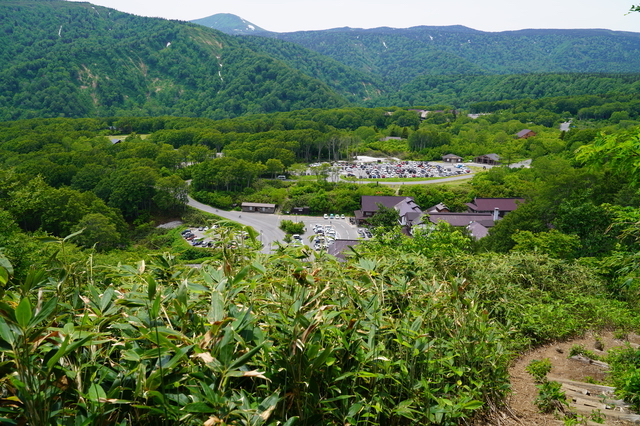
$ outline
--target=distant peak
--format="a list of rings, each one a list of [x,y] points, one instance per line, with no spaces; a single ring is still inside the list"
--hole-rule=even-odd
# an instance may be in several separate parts
[[[267,33],[268,31],[236,15],[228,13],[219,13],[205,18],[192,20],[190,22],[215,29],[231,35],[248,35],[260,33]]]

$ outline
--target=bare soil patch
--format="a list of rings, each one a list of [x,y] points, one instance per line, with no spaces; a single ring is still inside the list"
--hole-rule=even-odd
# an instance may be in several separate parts
[[[574,360],[569,358],[570,349],[575,345],[582,345],[587,349],[601,356],[606,356],[607,351],[615,347],[623,347],[628,343],[636,347],[640,344],[640,337],[636,334],[629,334],[627,341],[614,339],[613,333],[609,332],[597,333],[603,344],[603,350],[596,349],[596,335],[589,333],[583,337],[538,348],[521,356],[510,369],[512,392],[510,399],[510,406],[516,418],[506,418],[499,423],[506,426],[517,425],[564,425],[563,420],[552,414],[541,414],[534,403],[538,393],[538,389],[532,377],[524,368],[533,360],[541,360],[547,357],[552,364],[552,369],[548,376],[549,380],[582,382],[585,386],[589,386],[587,382],[594,381],[601,383],[606,382],[607,375],[606,370],[599,366]],[[601,412],[605,419],[604,425],[638,425],[640,422],[619,420],[612,415],[610,410],[602,409]],[[579,408],[580,404],[571,403],[571,408]],[[589,421],[587,425],[597,425],[598,423]]]

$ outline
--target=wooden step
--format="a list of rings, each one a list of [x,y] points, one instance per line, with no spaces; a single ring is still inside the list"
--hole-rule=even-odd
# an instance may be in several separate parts
[[[548,380],[558,382],[562,384],[562,390],[566,395],[570,405],[577,413],[587,417],[591,415],[593,411],[600,410],[601,414],[608,418],[627,421],[633,423],[640,424],[640,414],[636,414],[631,410],[630,405],[619,399],[614,398],[615,388],[613,387],[581,382],[574,381],[551,376],[548,376]]]

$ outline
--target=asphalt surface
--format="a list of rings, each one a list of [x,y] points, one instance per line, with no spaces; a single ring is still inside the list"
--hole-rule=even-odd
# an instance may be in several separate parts
[[[336,239],[358,239],[359,237],[356,226],[351,224],[348,218],[342,219],[324,219],[323,217],[296,215],[288,215],[257,213],[251,213],[220,210],[197,201],[188,196],[188,205],[199,210],[204,211],[246,226],[250,226],[260,234],[259,239],[263,244],[262,253],[270,253],[277,247],[275,243],[284,241],[285,233],[279,227],[281,221],[285,219],[304,223],[306,230],[301,236],[304,243],[310,246],[310,237],[314,235],[313,226],[315,224],[331,225],[336,232]]]

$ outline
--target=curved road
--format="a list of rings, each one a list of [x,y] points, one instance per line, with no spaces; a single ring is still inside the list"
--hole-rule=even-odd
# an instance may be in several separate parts
[[[275,246],[274,242],[283,240],[285,233],[279,229],[280,221],[280,217],[274,214],[248,213],[221,210],[199,202],[188,196],[188,205],[192,207],[244,225],[249,226],[256,230],[261,235],[257,238],[263,242],[262,253],[270,253]]]
[[[362,181],[353,181],[355,183],[361,184],[365,184],[376,183],[386,185],[406,185],[429,184],[435,184],[444,182],[448,182],[460,180],[468,179],[476,175],[474,173],[470,173],[468,174],[455,176],[451,177],[437,178],[432,178],[429,180],[399,182],[397,181],[374,180]],[[342,180],[340,181],[347,182],[352,182],[350,181]]]

